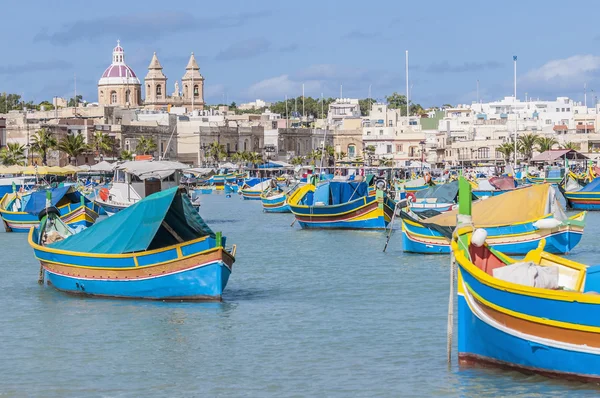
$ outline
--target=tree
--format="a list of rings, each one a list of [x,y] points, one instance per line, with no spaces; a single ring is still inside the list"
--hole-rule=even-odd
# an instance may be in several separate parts
[[[538,139],[538,135],[534,133],[526,134],[519,137],[517,142],[518,146],[518,150],[524,157],[527,162],[532,156],[534,148],[537,143]]]
[[[99,157],[103,158],[105,151],[109,151],[111,148],[110,142],[108,134],[104,133],[101,131],[95,131],[93,138],[93,145]]]
[[[5,91],[0,97],[0,113],[4,113],[13,110],[22,110],[21,96],[17,94],[7,94]]]
[[[147,138],[143,136],[138,139],[136,147],[136,153],[139,154],[147,155],[153,152],[157,149],[156,143],[154,141],[151,137]]]
[[[23,165],[25,162],[25,146],[17,143],[7,143],[7,146],[0,150],[0,160],[2,164],[6,166],[17,165]]]
[[[47,101],[43,101],[38,104],[37,109],[41,110],[42,107],[44,107],[44,110],[48,111],[50,110],[54,110],[55,108],[53,104]]]
[[[544,137],[540,136],[537,140],[537,145],[538,151],[542,153],[546,151],[550,150],[556,145],[558,145],[558,141],[553,137]]]
[[[514,151],[514,145],[511,143],[507,142],[502,144],[498,147],[497,147],[496,151],[502,154],[504,157],[505,162],[508,163]]]
[[[83,103],[82,96],[83,95],[77,95],[76,97],[72,98],[69,99],[67,106],[70,107],[74,107],[78,104]]]
[[[393,159],[391,158],[383,158],[379,160],[379,166],[384,167],[391,167],[393,164]]]
[[[304,161],[305,161],[304,157],[300,156],[297,156],[291,159],[291,164],[296,166],[303,165]]]
[[[35,133],[32,138],[31,146],[31,150],[41,155],[42,159],[42,164],[47,166],[47,154],[48,150],[56,148],[58,144],[57,140],[52,132],[44,128],[42,128]]]
[[[361,112],[361,116],[368,116],[372,107],[372,105],[376,103],[376,100],[372,98],[369,98],[365,99],[361,99],[359,100],[359,104]]]
[[[344,152],[339,152],[337,155],[337,160],[344,160],[342,159],[346,158],[347,154]]]
[[[580,143],[568,142],[563,143],[561,146],[562,149],[575,150],[580,150],[581,146],[581,144]]]
[[[262,156],[258,153],[254,152],[248,154],[248,160],[255,168],[258,164],[262,164],[263,162]]]
[[[68,155],[70,163],[77,163],[76,161],[78,156],[89,150],[89,149],[85,142],[83,135],[79,134],[75,135],[76,134],[69,133],[58,145],[58,149]]]
[[[399,93],[395,92],[391,95],[385,97],[388,105],[388,108],[393,109],[401,109],[404,113],[402,114],[406,114],[406,107],[407,103],[405,95],[397,94]]]
[[[129,151],[125,150],[122,150],[119,156],[119,160],[126,161],[132,161],[133,159],[133,153]]]
[[[442,108],[452,108],[454,107],[450,104],[446,103],[447,104],[442,105]]]
[[[225,151],[225,147],[217,142],[216,141],[212,143],[211,143],[206,153],[206,154],[214,159],[214,163],[217,164],[221,159],[226,157],[227,155]]]

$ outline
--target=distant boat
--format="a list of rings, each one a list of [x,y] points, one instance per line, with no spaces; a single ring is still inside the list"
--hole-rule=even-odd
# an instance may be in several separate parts
[[[288,201],[289,196],[298,188],[298,184],[297,184],[288,190],[284,190],[278,187],[277,189],[270,189],[261,195],[261,200],[264,212],[269,213],[290,213],[291,211]]]
[[[524,260],[515,260],[489,245],[486,230],[474,229],[468,222],[458,227],[452,243],[452,248],[458,267],[458,364],[470,366],[474,364],[510,368],[530,374],[535,373],[565,380],[600,381],[600,275],[600,266],[588,266],[544,252],[545,239],[540,240],[539,245],[527,254]]]
[[[372,196],[366,182],[337,181],[326,181],[316,185],[308,184],[298,189],[289,197],[288,202],[291,210],[302,228],[361,229],[385,229],[392,219],[395,208],[395,203],[384,191],[376,190]]]
[[[272,179],[263,180],[258,178],[251,178],[246,181],[240,190],[243,199],[248,200],[260,200],[262,194],[268,190],[272,185]]]
[[[31,228],[39,225],[39,215],[45,209],[46,193],[47,191],[51,192],[52,197],[51,202],[57,209],[63,222],[72,227],[81,226],[87,227],[93,224],[98,217],[99,208],[98,205],[88,199],[77,190],[75,186],[66,186],[47,190],[38,191],[22,194],[17,192],[9,194],[5,194],[0,203],[0,214],[7,232],[28,232]]]
[[[571,217],[566,216],[561,208],[554,190],[550,184],[541,184],[519,189],[473,203],[473,220],[475,227],[485,228],[488,232],[488,243],[492,248],[511,254],[525,254],[536,247],[542,238],[546,240],[546,250],[555,253],[568,253],[578,244],[581,239],[585,225],[585,211]],[[456,209],[421,221],[405,212],[401,212],[402,224],[403,250],[409,252],[433,254],[451,253],[450,244],[452,233],[456,225]]]
[[[0,198],[9,193],[13,192],[13,188],[16,188],[17,191],[28,191],[34,188],[36,184],[36,176],[25,176],[23,177],[14,177],[0,178]]]
[[[149,196],[107,219],[75,235],[51,213],[43,219],[39,229],[30,230],[29,242],[41,264],[43,278],[57,289],[65,292],[96,296],[166,300],[219,300],[227,284],[235,258],[235,246],[226,250],[226,238],[211,230],[193,207],[186,193],[176,187]]]
[[[579,210],[589,210],[596,211],[600,210],[600,177],[598,177],[582,188],[577,182],[570,178],[568,178],[565,188],[561,189],[569,207]]]

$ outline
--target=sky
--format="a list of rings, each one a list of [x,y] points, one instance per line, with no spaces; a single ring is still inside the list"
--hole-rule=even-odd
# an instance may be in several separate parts
[[[191,52],[195,54],[205,81],[205,101],[210,104],[235,101],[239,104],[256,99],[275,101],[302,95],[303,83],[306,96],[340,97],[340,85],[346,98],[365,98],[369,96],[381,100],[395,91],[406,93],[405,51],[409,51],[410,100],[428,107],[477,101],[477,80],[481,101],[493,101],[513,94],[513,56],[517,54],[517,96],[548,99],[564,95],[583,102],[585,84],[588,94],[588,106],[600,88],[600,34],[590,17],[600,12],[600,2],[539,0],[496,2],[476,0],[411,2],[392,0],[361,1],[351,0],[306,0],[297,2],[237,0],[223,2],[166,2],[162,0],[45,1],[33,0],[29,2],[6,1],[3,5],[0,41],[4,55],[0,64],[0,92],[19,93],[27,100],[38,102],[57,96],[72,97],[75,90],[90,102],[97,101],[97,81],[111,62],[112,52],[118,38],[125,50],[125,60],[142,81],[155,51],[168,78],[168,92],[173,93],[175,81],[181,79]]]

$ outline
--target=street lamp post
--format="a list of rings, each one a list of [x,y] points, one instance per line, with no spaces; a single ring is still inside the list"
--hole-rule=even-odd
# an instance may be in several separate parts
[[[421,145],[421,175],[423,175],[423,171],[424,165],[423,166],[424,160],[424,153],[425,141],[423,140],[418,143]]]

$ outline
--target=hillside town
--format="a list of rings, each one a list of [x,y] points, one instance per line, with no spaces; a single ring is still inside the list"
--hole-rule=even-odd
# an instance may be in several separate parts
[[[476,102],[421,110],[407,114],[406,106],[369,100],[365,113],[357,98],[336,98],[316,115],[303,112],[303,96],[286,102],[286,112],[276,113],[271,111],[272,104],[260,99],[237,106],[207,106],[204,97],[204,79],[193,52],[186,66],[181,68],[182,78],[170,85],[156,53],[151,56],[143,82],[126,63],[124,48],[118,42],[112,53],[112,61],[98,81],[98,97],[96,102],[82,102],[79,97],[69,100],[55,97],[51,104],[30,107],[21,104],[18,109],[6,111],[9,101],[4,93],[5,109],[0,108],[0,146],[22,151],[29,164],[42,164],[43,158],[34,141],[40,141],[39,132],[53,136],[56,143],[71,140],[61,151],[59,144],[47,149],[48,166],[63,166],[69,163],[92,164],[102,160],[128,159],[136,155],[151,155],[156,159],[166,159],[199,165],[231,160],[241,153],[251,153],[262,161],[275,160],[307,165],[321,148],[328,147],[333,162],[402,168],[420,161],[436,169],[451,166],[500,166],[513,157],[514,139],[533,138],[518,147],[517,159],[526,160],[537,153],[550,149],[566,148],[575,149],[591,158],[596,158],[600,152],[599,109],[596,98],[590,98],[590,105],[564,97],[548,100],[510,96],[491,102]],[[72,146],[78,136],[80,145]]]

